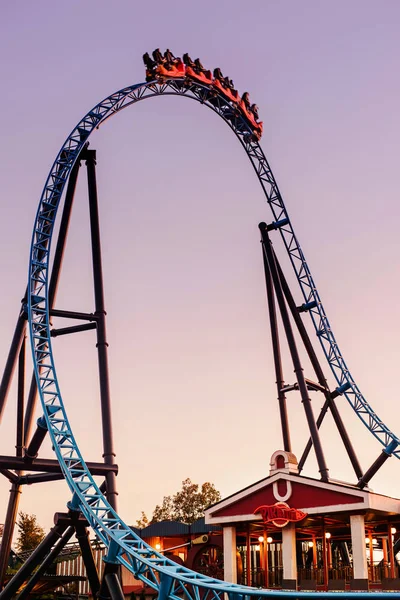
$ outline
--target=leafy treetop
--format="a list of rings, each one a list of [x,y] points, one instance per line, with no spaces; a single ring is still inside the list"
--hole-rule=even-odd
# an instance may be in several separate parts
[[[167,520],[172,520],[190,524],[204,516],[204,512],[208,507],[221,499],[221,494],[212,483],[208,482],[203,483],[201,487],[197,484],[193,483],[189,477],[182,482],[182,489],[172,496],[164,496],[163,500],[161,505],[156,505],[150,522],[146,515],[142,510],[141,518],[136,521],[138,527],[143,528],[152,523]]]
[[[45,537],[44,529],[38,524],[36,516],[35,514],[30,515],[21,511],[19,513],[19,520],[17,521],[18,535],[16,545],[17,552],[21,552],[34,550]]]

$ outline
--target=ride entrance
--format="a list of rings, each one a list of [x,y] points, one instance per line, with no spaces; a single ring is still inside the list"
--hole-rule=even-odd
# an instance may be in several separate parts
[[[194,100],[218,114],[232,130],[252,164],[272,214],[270,222],[259,224],[261,236],[284,450],[292,452],[286,406],[286,394],[299,391],[310,433],[310,439],[299,462],[300,473],[310,451],[314,449],[322,482],[329,482],[329,470],[325,460],[319,429],[327,411],[331,412],[356,475],[358,488],[362,490],[391,454],[400,459],[399,440],[379,418],[362,394],[351,375],[337,344],[307,263],[296,236],[276,182],[259,142],[262,132],[256,109],[251,109],[247,96],[240,98],[230,81],[224,83],[218,69],[213,76],[194,61],[157,56],[151,64],[147,61],[147,82],[127,87],[108,96],[87,113],[70,134],[57,155],[46,181],[35,220],[30,253],[29,278],[0,387],[0,417],[3,413],[14,370],[18,364],[18,407],[16,456],[0,457],[0,471],[12,484],[5,528],[0,553],[0,585],[3,586],[21,489],[24,484],[65,478],[72,494],[67,513],[57,513],[55,526],[14,577],[9,580],[0,594],[1,600],[13,597],[29,578],[28,585],[19,592],[19,598],[27,597],[35,583],[76,531],[93,595],[120,600],[124,597],[118,574],[121,565],[156,591],[159,599],[222,600],[226,593],[231,600],[285,595],[312,597],[312,592],[290,592],[265,590],[216,579],[181,566],[158,552],[128,527],[117,513],[116,467],[112,432],[105,315],[96,175],[96,152],[88,148],[88,140],[93,131],[119,111],[148,98],[176,95]],[[86,464],[71,429],[58,380],[52,348],[52,337],[96,329],[102,415],[104,462]],[[81,161],[85,161],[87,167],[95,300],[94,314],[57,310],[55,302],[76,183]],[[335,401],[338,396],[344,396],[363,423],[383,447],[374,463],[363,473]],[[302,297],[301,302],[296,303],[271,244],[271,236],[280,237],[296,276]],[[279,310],[296,377],[294,384],[285,385],[282,370],[276,304]],[[310,318],[336,383],[334,390],[330,389],[303,321]],[[100,580],[86,534],[89,526],[107,549],[104,574]],[[35,373],[24,407],[25,327],[28,326]],[[305,378],[293,330],[295,327],[316,374],[316,381]],[[58,461],[36,458],[46,434],[50,437]],[[309,391],[321,392],[325,399],[320,416],[314,419]],[[63,198],[64,203],[53,260],[50,265],[50,254],[57,214]],[[51,316],[82,321],[79,325],[57,329],[52,328]],[[36,431],[31,434],[37,392],[41,401],[43,416],[38,420]],[[104,477],[102,485],[97,485],[94,476]],[[385,597],[398,597],[398,594],[385,593]],[[358,599],[368,595],[360,592]]]

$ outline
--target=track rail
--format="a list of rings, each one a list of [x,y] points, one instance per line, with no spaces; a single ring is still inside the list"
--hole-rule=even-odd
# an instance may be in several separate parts
[[[157,552],[134,533],[121,519],[108,503],[89,472],[73,435],[62,399],[52,352],[49,321],[48,284],[50,248],[57,211],[64,188],[74,163],[92,131],[114,114],[139,101],[156,96],[176,95],[190,98],[204,104],[223,118],[236,135],[252,163],[273,214],[275,226],[279,230],[293,266],[307,307],[326,356],[338,384],[339,391],[345,394],[352,407],[375,437],[384,445],[386,452],[400,457],[400,450],[396,450],[400,441],[377,416],[362,395],[351,376],[337,345],[307,264],[292,227],[279,190],[265,156],[259,144],[252,140],[250,128],[237,110],[225,99],[201,84],[176,79],[163,82],[143,83],[125,88],[109,96],[90,110],[69,135],[57,156],[46,182],[37,211],[32,240],[29,273],[28,315],[34,367],[45,418],[55,451],[65,478],[73,494],[70,508],[82,512],[97,535],[108,548],[107,562],[122,564],[135,575],[157,591],[160,599],[185,597],[189,600],[221,600],[226,592],[232,598],[275,596],[316,597],[312,592],[273,592],[232,584],[205,576],[178,565]],[[367,593],[356,593],[357,599],[369,597]],[[321,596],[334,597],[335,593],[323,592]],[[388,592],[385,597],[393,596]]]

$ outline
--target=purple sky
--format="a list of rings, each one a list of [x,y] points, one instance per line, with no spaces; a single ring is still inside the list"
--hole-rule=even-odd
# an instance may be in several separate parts
[[[0,160],[2,232],[0,239],[3,284],[0,365],[4,363],[26,281],[31,230],[41,190],[54,157],[70,130],[93,105],[116,90],[145,79],[141,55],[159,46],[200,58],[207,67],[219,66],[258,104],[265,131],[262,142],[343,353],[355,379],[376,412],[397,434],[400,430],[398,399],[399,196],[398,169],[400,130],[399,32],[400,4],[396,1],[253,1],[247,10],[244,2],[136,2],[125,0],[112,4],[102,1],[1,3],[0,14],[1,133]],[[194,102],[165,98],[136,105],[112,119],[91,137],[91,147],[98,150],[98,172],[114,416],[120,514],[133,523],[142,509],[149,513],[165,494],[175,493],[184,478],[214,482],[224,497],[268,474],[269,457],[281,444],[258,228],[259,221],[272,219],[250,164],[234,136],[220,119]],[[90,332],[54,341],[55,356],[65,403],[85,459],[102,460],[94,334]],[[84,170],[82,174],[57,306],[68,309],[93,311]],[[53,512],[63,510],[70,495],[65,482],[24,489],[20,508],[36,513],[43,526],[50,527]],[[338,401],[365,469],[382,450],[342,399]],[[353,474],[330,421],[321,430],[331,476],[353,482]],[[375,491],[399,496],[399,462],[392,457],[371,484]],[[295,454],[300,456],[308,432],[298,396],[289,397]],[[0,437],[0,455],[14,452],[15,394],[10,395]],[[9,486],[0,479],[0,523],[5,512]],[[285,353],[286,380],[292,383],[294,375]],[[314,458],[305,473],[316,476]],[[312,396],[316,415],[322,399]],[[42,456],[52,456],[48,443]]]

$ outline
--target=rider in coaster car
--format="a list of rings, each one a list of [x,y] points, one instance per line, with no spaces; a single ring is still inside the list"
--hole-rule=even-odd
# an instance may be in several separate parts
[[[213,78],[212,77],[211,72],[210,70],[206,70],[202,64],[199,58],[196,58],[194,62],[194,70],[199,74],[203,74],[209,79]]]
[[[151,71],[155,68],[156,64],[150,57],[149,53],[147,51],[143,56],[143,61],[147,69]]]
[[[175,63],[177,60],[176,58],[169,49],[166,49],[165,53],[164,54],[164,58],[167,63],[171,65]]]
[[[227,88],[233,91],[235,91],[233,80],[228,77],[224,77],[221,83]]]
[[[222,83],[222,82],[224,78],[221,69],[218,67],[214,69],[213,74],[214,78],[218,80]]]
[[[155,76],[155,67],[157,66],[155,62],[150,58],[149,53],[146,52],[143,56],[143,61],[146,67],[146,71],[147,71],[146,75],[146,79],[147,81],[151,81]]]
[[[196,66],[194,61],[191,58],[188,53],[184,53],[182,58],[185,65],[190,67],[194,70]]]
[[[158,48],[154,50],[152,54],[155,62],[160,65],[165,63],[165,60],[162,54]]]
[[[259,120],[258,107],[256,104],[252,104],[250,108],[250,112],[254,115],[256,121],[258,121]]]
[[[244,92],[241,98],[247,110],[251,109],[250,108],[250,101],[249,94],[248,92]]]
[[[196,72],[201,73],[201,72],[205,72],[205,70],[199,58],[196,58],[194,62],[195,64],[195,68]]]

